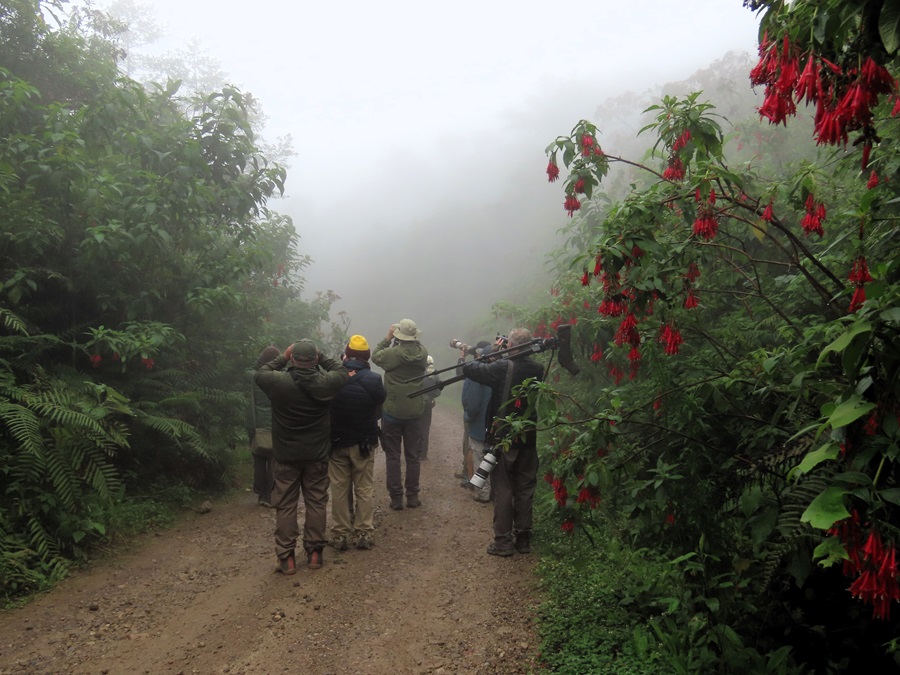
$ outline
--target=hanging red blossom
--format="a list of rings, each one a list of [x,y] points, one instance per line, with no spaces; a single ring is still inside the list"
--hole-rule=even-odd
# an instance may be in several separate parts
[[[823,231],[822,224],[826,218],[826,210],[824,204],[817,202],[811,192],[807,198],[805,205],[806,213],[801,222],[801,226],[805,234],[808,236],[813,233],[817,233],[820,237],[823,236]]]
[[[663,173],[663,179],[671,181],[679,181],[683,179],[685,174],[684,166],[682,161],[679,157],[674,157],[669,159],[667,166]]]
[[[581,204],[577,197],[573,194],[571,195],[567,195],[564,204],[564,208],[568,213],[571,218],[575,212],[581,208]]]
[[[675,153],[685,148],[687,144],[692,138],[690,130],[686,130],[674,141],[672,148]]]
[[[690,288],[684,301],[683,305],[684,309],[693,309],[698,307],[698,301],[697,297],[693,288]]]
[[[665,355],[676,355],[683,341],[680,331],[670,323],[668,323],[661,327],[660,334],[658,338],[659,342],[665,345],[664,349]]]
[[[568,518],[563,522],[561,526],[561,530],[567,534],[573,534],[575,524],[573,518]]]
[[[155,363],[153,358],[143,357],[140,362],[145,366],[147,370],[152,370]]]
[[[603,358],[603,353],[602,349],[599,344],[594,343],[593,347],[593,351],[591,355],[591,361],[595,363],[601,361]]]
[[[594,486],[585,486],[580,490],[576,499],[576,503],[588,505],[592,510],[598,507],[601,501],[601,498]]]
[[[575,183],[573,188],[575,193],[585,193],[585,181],[583,178],[579,178]]]
[[[867,183],[867,189],[872,189],[878,186],[879,180],[876,172],[873,169]]]
[[[101,365],[102,359],[101,355],[97,354],[90,355],[90,360],[92,367],[96,369]]]
[[[550,160],[547,166],[546,171],[548,178],[548,182],[555,182],[559,178],[560,172],[559,168],[553,160]]]
[[[598,276],[602,270],[602,262],[601,257],[599,254],[596,256],[595,263],[593,274],[594,276]]]
[[[771,200],[767,206],[766,206],[762,215],[762,220],[768,222],[772,222],[773,218],[774,218],[773,213],[773,203]]]
[[[588,286],[590,281],[590,276],[587,270],[585,269],[581,278],[581,284],[584,288],[584,286]]]
[[[687,273],[685,274],[685,278],[692,282],[696,281],[701,275],[699,267],[696,263],[692,262],[689,264]]]

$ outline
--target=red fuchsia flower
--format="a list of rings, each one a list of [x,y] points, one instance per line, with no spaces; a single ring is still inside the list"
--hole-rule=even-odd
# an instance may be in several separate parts
[[[690,130],[686,130],[674,141],[672,148],[674,152],[678,152],[687,146],[687,143],[691,140],[692,136]]]
[[[674,526],[675,522],[675,518],[674,513],[670,512],[669,511],[666,515],[665,520],[665,525],[668,527]]]
[[[662,402],[661,398],[656,398],[658,399],[655,399],[652,405],[654,411],[658,412],[657,413],[661,410]]]
[[[595,264],[593,272],[593,275],[596,276],[600,275],[602,268],[602,260],[600,255],[598,254],[595,260]]]
[[[691,282],[695,282],[701,275],[699,267],[696,263],[692,262],[689,264],[687,273],[683,276]]]
[[[894,117],[900,114],[900,96],[894,94],[894,104],[891,113],[891,117]]]
[[[762,215],[762,220],[768,222],[772,222],[773,218],[773,203],[774,202],[770,201],[767,206],[766,206]]]
[[[608,317],[617,317],[623,315],[627,309],[625,303],[621,298],[613,299],[606,298],[602,301],[598,307],[598,313]]]
[[[870,274],[867,264],[866,258],[863,256],[858,256],[852,266],[851,271],[848,277],[848,280],[855,284],[864,284],[873,281],[873,277]]]
[[[559,178],[560,172],[559,168],[556,163],[552,160],[550,160],[547,166],[546,171],[548,178],[548,182],[553,183]]]
[[[698,301],[697,297],[693,288],[690,288],[684,301],[683,306],[684,309],[693,309],[698,307]]]
[[[676,355],[683,341],[680,331],[670,322],[661,327],[658,342],[665,344],[664,351],[666,355]]]
[[[585,193],[585,181],[583,178],[579,178],[574,185],[574,193]]]
[[[701,207],[697,217],[693,224],[693,234],[703,239],[708,241],[716,236],[719,225],[718,221],[714,214],[713,210],[709,207]]]
[[[549,471],[544,474],[543,479],[545,482],[553,484],[554,478],[553,472]]]
[[[618,272],[612,272],[602,271],[600,278],[601,283],[605,294],[609,294],[618,288],[620,281],[620,276]]]
[[[147,370],[152,370],[155,363],[153,358],[143,357],[140,362],[145,366]]]
[[[806,213],[801,222],[801,226],[806,236],[808,236],[813,233],[817,233],[820,237],[823,236],[823,231],[822,224],[826,217],[826,212],[824,204],[817,202],[812,194],[809,194],[805,203]]]
[[[577,197],[573,194],[571,195],[567,195],[564,204],[564,208],[568,213],[571,218],[575,212],[581,208],[581,204]]]
[[[592,154],[592,149],[596,142],[594,138],[588,134],[584,134],[581,139],[582,150],[582,154],[585,158]]]
[[[879,180],[876,171],[872,170],[871,174],[867,182],[867,189],[872,189],[878,186]]]
[[[878,423],[877,415],[877,411],[873,412],[867,420],[864,426],[864,433],[867,435],[872,436],[877,433],[877,421]]]
[[[645,253],[636,243],[632,248],[631,254],[633,258],[637,259],[643,257]]]
[[[586,269],[585,269],[581,278],[581,284],[583,287],[589,285],[591,276],[590,275]]]
[[[619,385],[624,377],[624,372],[616,366],[611,363],[608,367],[608,372],[610,376],[614,381],[615,385]]]
[[[866,294],[864,286],[858,286],[855,290],[853,296],[852,296],[850,305],[848,309],[848,313],[853,313],[860,309],[866,301]]]
[[[601,497],[597,492],[596,488],[592,486],[587,486],[580,489],[576,502],[576,503],[588,505],[592,510],[598,507],[601,501]]]
[[[568,499],[568,495],[566,487],[562,478],[556,478],[551,484],[554,490],[554,497],[559,507],[564,507]]]
[[[569,535],[573,534],[575,525],[573,518],[568,518],[562,523],[561,528],[562,531]]]
[[[591,361],[595,363],[601,361],[603,358],[603,353],[602,349],[598,344],[594,343],[593,347],[593,351],[591,355]]]
[[[799,102],[803,101],[807,103],[815,102],[820,98],[822,91],[822,86],[820,76],[820,67],[815,61],[815,57],[814,52],[810,51],[806,66],[797,81],[796,86],[796,100]]]
[[[633,363],[641,360],[641,355],[637,347],[632,347],[628,355],[628,360]]]
[[[663,179],[674,182],[682,180],[685,174],[684,167],[681,159],[677,157],[673,157],[669,159],[667,167],[663,173]]]
[[[92,367],[96,369],[101,365],[102,359],[101,355],[97,354],[90,355],[90,360]]]
[[[620,324],[614,339],[615,344],[619,346],[627,344],[637,347],[640,343],[640,337],[637,328],[637,323],[635,315],[630,311]]]

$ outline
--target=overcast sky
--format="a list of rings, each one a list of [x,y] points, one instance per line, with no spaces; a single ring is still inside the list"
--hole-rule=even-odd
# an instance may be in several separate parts
[[[758,18],[738,0],[643,0],[564,3],[533,0],[462,0],[440,3],[405,0],[322,2],[203,0],[148,0],[169,37],[160,45],[173,46],[196,37],[237,86],[256,95],[269,118],[263,136],[292,135],[295,152],[287,183],[288,198],[272,206],[291,216],[314,265],[307,275],[309,292],[331,288],[344,298],[339,307],[355,318],[350,330],[377,340],[391,323],[405,317],[414,318],[432,339],[477,338],[459,334],[472,314],[503,298],[509,289],[527,285],[530,270],[541,270],[545,242],[565,221],[561,184],[546,183],[544,147],[582,118],[592,119],[598,104],[627,90],[639,91],[690,75],[732,50],[755,52]]]

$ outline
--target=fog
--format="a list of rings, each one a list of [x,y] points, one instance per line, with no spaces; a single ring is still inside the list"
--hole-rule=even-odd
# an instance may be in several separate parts
[[[472,342],[483,337],[495,302],[525,303],[549,289],[545,254],[557,246],[557,232],[566,222],[561,183],[547,184],[544,148],[582,118],[593,119],[598,105],[626,91],[643,91],[687,76],[731,50],[754,50],[757,20],[738,0],[634,0],[623,5],[599,2],[580,7],[529,0],[460,1],[444,5],[398,0],[375,4],[354,0],[338,3],[236,3],[229,0],[156,0],[149,3],[166,37],[142,50],[182,49],[193,38],[236,86],[255,95],[268,118],[262,134],[269,140],[290,135],[295,155],[290,158],[286,197],[270,205],[291,217],[301,238],[300,251],[314,259],[306,274],[305,295],[332,289],[341,299],[333,308],[350,316],[350,331],[377,342],[394,322],[411,317],[424,332],[423,340],[443,367],[456,357],[447,344],[450,337]]]

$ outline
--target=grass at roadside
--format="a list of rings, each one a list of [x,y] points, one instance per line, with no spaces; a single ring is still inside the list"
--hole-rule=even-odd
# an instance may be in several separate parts
[[[538,629],[541,636],[541,660],[546,672],[567,673],[615,673],[619,675],[649,675],[670,673],[647,620],[660,612],[653,605],[653,598],[666,594],[662,591],[678,581],[670,564],[653,559],[648,551],[624,549],[606,537],[596,538],[594,547],[586,538],[566,534],[548,524],[538,532],[542,558],[537,568],[546,599],[538,611]]]

